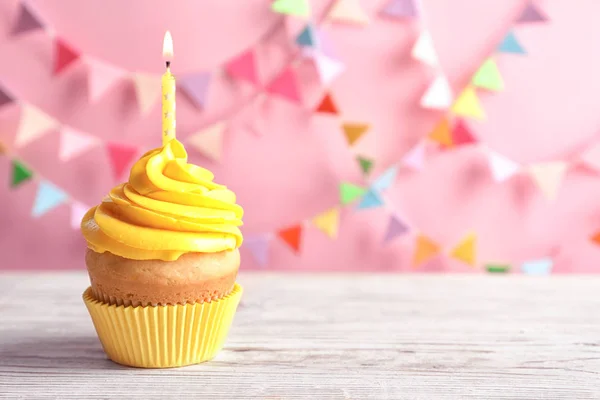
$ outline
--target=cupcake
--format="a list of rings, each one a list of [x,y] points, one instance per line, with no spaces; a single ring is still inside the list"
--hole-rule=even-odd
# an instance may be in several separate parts
[[[114,187],[98,206],[91,208],[83,217],[81,228],[88,247],[85,259],[91,285],[84,293],[84,299],[103,347],[109,358],[118,363],[131,366],[151,368],[175,367],[202,362],[213,358],[222,346],[243,291],[236,281],[240,262],[239,247],[243,240],[239,227],[242,223],[243,210],[236,202],[236,195],[224,186],[213,182],[214,174],[203,168],[187,163],[187,154],[182,144],[173,138],[160,148],[147,152],[132,167],[128,182]]]

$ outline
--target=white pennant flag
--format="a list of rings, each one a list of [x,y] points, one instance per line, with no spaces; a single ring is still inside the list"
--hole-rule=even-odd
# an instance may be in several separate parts
[[[15,142],[15,147],[19,148],[24,146],[39,138],[49,131],[49,130],[58,126],[58,122],[54,119],[39,109],[29,104],[23,104],[21,111],[19,127],[18,126]]]
[[[190,146],[191,146],[207,157],[215,161],[220,161],[222,155],[223,135],[225,128],[225,122],[219,122],[212,125],[211,126],[189,136],[187,140]]]
[[[442,73],[436,77],[422,97],[420,103],[423,108],[444,110],[450,108],[453,102],[453,96],[452,91],[446,78]]]
[[[132,81],[134,86],[139,107],[142,114],[146,114],[149,112],[160,97],[161,93],[161,81],[160,76],[141,73],[135,73],[132,77]]]
[[[420,35],[412,49],[411,53],[412,57],[428,65],[433,66],[437,66],[439,62],[434,46],[432,38],[428,31],[423,31]]]
[[[126,72],[125,70],[95,59],[88,59],[87,63],[89,68],[88,79],[88,92],[90,100],[94,102],[98,100],[123,77],[125,76]]]
[[[61,161],[65,162],[84,152],[100,143],[100,141],[95,137],[87,134],[68,126],[63,126],[60,133],[59,154]]]
[[[562,161],[541,163],[530,166],[530,173],[533,179],[546,197],[551,200],[555,199],[568,167],[566,162]]]

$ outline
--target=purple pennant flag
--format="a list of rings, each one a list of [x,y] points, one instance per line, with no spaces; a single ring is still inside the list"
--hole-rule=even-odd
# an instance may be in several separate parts
[[[386,233],[384,237],[384,242],[388,242],[397,237],[402,235],[408,231],[408,226],[401,220],[395,215],[391,215],[388,225]]]
[[[263,267],[267,266],[268,262],[269,239],[266,235],[257,236],[247,237],[244,239],[243,246],[249,250],[259,266]]]
[[[413,18],[418,16],[418,9],[415,3],[418,0],[390,0],[384,8],[383,7],[382,14],[392,17],[402,18],[406,17]]]
[[[1,88],[0,89],[0,107],[13,102],[14,100],[6,91]]]
[[[542,13],[534,4],[532,1],[529,1],[523,11],[519,17],[516,21],[516,23],[524,23],[541,22],[545,22],[548,20],[547,16]]]
[[[198,73],[185,75],[179,78],[178,81],[180,87],[189,97],[196,106],[203,108],[205,108],[206,101],[211,78],[211,74],[207,72]]]
[[[18,18],[13,28],[12,33],[14,35],[23,33],[34,30],[43,28],[43,25],[38,19],[31,11],[26,3],[21,3],[20,10]]]

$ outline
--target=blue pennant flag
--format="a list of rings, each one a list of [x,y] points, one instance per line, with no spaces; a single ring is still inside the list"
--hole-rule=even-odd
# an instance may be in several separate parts
[[[38,188],[32,211],[32,217],[40,217],[52,209],[64,203],[68,200],[68,195],[59,188],[47,181],[41,181]]]
[[[371,187],[376,190],[381,192],[382,191],[389,188],[394,182],[397,174],[398,168],[399,167],[395,166],[386,170],[386,171],[373,181]]]
[[[312,24],[307,24],[303,31],[298,35],[296,39],[296,43],[300,46],[305,47],[318,47],[318,42],[317,35],[315,29]]]
[[[545,258],[543,259],[533,260],[524,262],[521,267],[523,273],[530,275],[546,275],[550,274],[553,266],[553,260],[550,258]]]
[[[374,208],[380,206],[384,204],[383,200],[377,192],[371,189],[362,197],[361,202],[357,205],[357,209],[363,209]]]
[[[497,50],[502,53],[521,54],[527,54],[525,50],[518,41],[516,37],[511,30],[505,37],[498,47]]]

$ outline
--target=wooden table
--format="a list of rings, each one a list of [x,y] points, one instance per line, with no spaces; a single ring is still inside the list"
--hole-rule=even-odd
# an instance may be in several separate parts
[[[239,279],[246,290],[224,350],[210,363],[177,369],[151,370],[127,368],[115,364],[105,358],[80,295],[88,284],[85,273],[32,273],[28,274],[0,274],[0,398],[77,399],[137,398],[152,399],[297,399],[301,398],[322,399],[600,399],[600,277],[446,276],[370,275],[318,275],[245,273]]]

